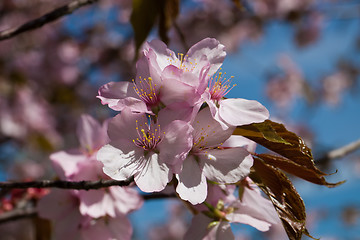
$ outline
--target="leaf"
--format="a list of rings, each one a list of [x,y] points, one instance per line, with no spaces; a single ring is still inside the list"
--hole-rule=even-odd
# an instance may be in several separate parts
[[[274,206],[290,240],[300,240],[304,232],[307,236],[308,234],[305,224],[306,220],[306,216],[305,207],[303,201],[293,185],[286,175],[276,168],[265,163],[260,159],[255,157],[252,172],[250,173],[250,177],[266,194],[270,199]]]
[[[246,10],[245,9],[243,4],[242,1],[238,0],[232,0],[232,1],[237,8],[242,11]]]
[[[327,175],[315,167],[312,154],[310,148],[307,147],[303,140],[294,133],[289,131],[281,124],[266,120],[265,122],[241,126],[238,126],[235,130],[233,134],[236,135],[240,135],[252,140],[269,149],[279,154],[293,162],[305,168],[313,171],[320,176],[324,176]],[[271,127],[270,129],[269,124]]]
[[[35,229],[36,239],[39,240],[44,240],[51,239],[51,223],[49,220],[40,218],[39,217],[35,217],[34,219],[33,217],[33,222]]]
[[[135,37],[136,51],[137,52],[142,44],[146,39],[154,25],[156,19],[159,14],[159,0],[133,0],[132,13],[130,19],[134,32]]]
[[[167,34],[168,30],[171,28],[177,17],[179,12],[179,7],[180,1],[178,0],[163,0],[159,2],[163,2],[162,6],[160,10],[159,27],[159,35],[161,39],[161,40],[167,44],[169,41]]]
[[[266,163],[270,165],[274,166],[283,170],[298,177],[313,183],[321,185],[324,185],[328,187],[334,187],[338,185],[343,183],[344,182],[334,183],[328,183],[325,179],[322,174],[318,174],[318,173],[311,169],[306,168],[306,167],[288,159],[281,156],[277,156],[268,154],[257,154],[259,155],[255,155],[260,158]]]

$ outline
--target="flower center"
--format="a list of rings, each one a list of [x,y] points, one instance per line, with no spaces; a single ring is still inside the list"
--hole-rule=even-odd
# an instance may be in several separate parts
[[[231,85],[231,84],[233,77],[232,75],[230,78],[225,78],[226,72],[223,74],[222,72],[218,72],[218,74],[210,78],[209,83],[209,88],[211,96],[211,99],[218,101],[224,97],[232,88],[236,86],[236,84]]]
[[[184,53],[178,53],[177,59],[176,57],[175,60],[169,58],[167,59],[170,65],[173,65],[186,72],[192,72],[196,67],[197,63],[195,58],[193,63],[192,61],[187,61],[188,56],[183,54]],[[170,55],[171,57],[171,54]]]
[[[140,80],[137,82],[136,83],[134,79],[132,80],[134,85],[133,90],[134,88],[134,90],[143,102],[144,102],[149,106],[153,106],[158,104],[159,102],[159,97],[158,97],[156,89],[157,85],[153,83],[153,81],[151,77],[141,79],[139,76]]]
[[[138,135],[136,139],[133,139],[134,144],[139,147],[143,148],[143,149],[148,151],[153,150],[155,150],[157,145],[162,139],[163,134],[165,134],[165,132],[161,132],[160,127],[160,125],[156,125],[151,120],[150,124],[149,124],[145,122],[143,126],[143,124],[139,124],[138,120],[136,120],[136,127],[137,135]]]

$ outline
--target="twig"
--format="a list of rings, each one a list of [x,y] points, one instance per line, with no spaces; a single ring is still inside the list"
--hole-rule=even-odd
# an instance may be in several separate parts
[[[176,194],[169,194],[157,193],[153,193],[151,194],[143,194],[142,196],[144,200],[163,199],[170,198],[176,198]]]
[[[96,2],[99,0],[75,0],[46,14],[38,18],[29,21],[17,27],[11,28],[0,32],[0,41],[11,38],[21,33],[39,28],[46,24],[56,20],[66,15],[70,14],[74,11],[83,6],[91,4]]]
[[[109,180],[87,181],[81,181],[77,182],[57,180],[54,181],[50,180],[35,181],[27,182],[0,182],[0,188],[6,189],[23,188],[54,188],[71,189],[75,189],[79,190],[81,189],[86,190],[103,188],[113,186],[127,186],[133,182],[133,178],[129,178],[131,179],[125,181]]]
[[[37,212],[35,208],[26,208],[24,209],[15,209],[11,211],[0,214],[0,224],[3,223],[12,221],[20,219],[25,218],[35,217],[37,214]]]
[[[37,212],[36,208],[32,207],[15,209],[7,212],[5,212],[0,214],[0,224],[3,223],[12,221],[25,218],[29,218],[37,216]],[[154,193],[152,194],[142,194],[143,199],[146,200],[166,199],[167,198],[175,198],[177,194],[170,194]]]
[[[358,140],[353,142],[337,149],[335,149],[329,152],[322,157],[317,160],[316,162],[319,162],[324,163],[334,159],[341,158],[360,148],[360,139]]]

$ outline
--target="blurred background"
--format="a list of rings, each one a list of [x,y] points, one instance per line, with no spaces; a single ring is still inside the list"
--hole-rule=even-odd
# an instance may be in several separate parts
[[[350,154],[336,159],[323,157],[329,152],[360,139],[360,1],[332,0],[147,0],[148,8],[135,8],[141,0],[98,0],[34,31],[28,31],[0,42],[0,181],[50,179],[54,177],[48,156],[53,152],[78,146],[75,134],[76,123],[82,113],[88,113],[100,121],[114,115],[96,97],[98,88],[109,81],[131,81],[135,76],[135,59],[143,41],[160,38],[175,52],[185,53],[190,46],[206,37],[214,37],[226,46],[227,56],[221,70],[229,76],[233,76],[236,85],[226,97],[242,98],[258,100],[269,109],[273,121],[284,123],[287,128],[301,136],[312,149],[317,166],[326,173],[334,173],[326,179],[330,182],[347,181],[344,185],[331,189],[292,178],[306,205],[308,217],[308,229],[314,237],[323,239],[360,239],[360,151],[356,150]],[[177,200],[148,200],[140,211],[133,213],[131,217],[135,230],[133,239],[181,239],[189,223],[191,216]],[[57,0],[1,0],[0,5],[0,31],[15,27],[47,13],[69,2]],[[238,239],[287,239],[282,229],[274,229],[264,234],[249,227],[233,225]],[[21,225],[29,227],[23,220],[0,224],[0,232],[10,231]],[[1,211],[7,211],[6,202],[2,201]]]

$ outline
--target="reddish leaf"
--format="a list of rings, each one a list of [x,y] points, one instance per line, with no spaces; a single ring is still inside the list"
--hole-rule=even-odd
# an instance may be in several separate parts
[[[279,154],[284,157],[279,157],[268,155],[259,155],[269,164],[278,167],[292,174],[314,183],[331,187],[341,184],[342,182],[334,184],[326,182],[323,176],[327,175],[315,167],[312,154],[310,148],[307,147],[302,139],[295,134],[289,131],[281,124],[266,120],[265,122],[241,126],[236,128],[233,134],[236,135],[241,135],[256,142],[265,147]]]
[[[272,202],[282,222],[288,236],[292,240],[300,240],[304,232],[308,236],[308,233],[305,225],[306,217],[305,207],[303,201],[293,185],[286,175],[276,168],[265,163],[261,160],[257,158],[254,158],[253,172],[249,175],[253,181],[266,193]]]
[[[257,156],[263,160],[268,164],[274,166],[283,170],[298,177],[313,183],[321,185],[324,185],[328,187],[334,187],[342,183],[344,182],[334,183],[328,183],[323,176],[323,174],[319,174],[313,170],[307,168],[302,165],[295,163],[295,162],[281,156],[277,156],[268,154],[259,154],[255,156]]]

